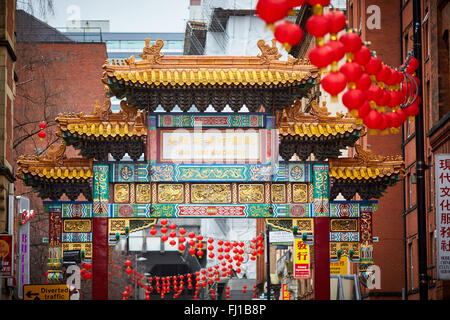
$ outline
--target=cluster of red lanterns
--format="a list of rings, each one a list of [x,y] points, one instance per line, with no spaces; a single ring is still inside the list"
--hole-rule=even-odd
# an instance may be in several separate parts
[[[177,243],[176,239],[178,239],[178,252],[182,253],[187,249],[186,245],[189,246],[188,252],[193,256],[197,256],[200,260],[204,255],[205,244],[203,242],[204,237],[200,234],[196,236],[195,232],[189,232],[186,239],[185,235],[187,231],[183,228],[178,229],[179,234],[178,238],[176,232],[177,226],[173,223],[169,223],[167,219],[160,219],[161,226],[160,231],[162,235],[161,239],[164,243],[170,240],[169,244],[174,247]],[[245,258],[243,256],[245,252],[244,248],[245,246],[244,242],[233,241],[215,240],[212,238],[208,238],[207,243],[206,252],[209,259],[217,258],[219,261],[226,260],[235,260],[238,268]],[[254,261],[257,255],[261,255],[263,252],[263,236],[259,236],[251,240],[250,249],[248,253],[251,254],[251,260]],[[151,236],[156,236],[158,232],[157,228],[153,225],[149,232]],[[231,252],[235,253],[233,257],[230,256]],[[241,269],[237,268],[236,271],[239,273]],[[168,237],[169,228],[171,230]],[[214,245],[216,241],[217,249]]]
[[[275,39],[283,45],[289,53],[292,46],[297,45],[302,40],[304,33],[300,26],[287,20],[281,21],[287,17],[292,11],[295,8],[308,3],[312,6],[317,7],[328,6],[331,0],[258,0],[256,7],[256,13],[266,24],[272,31],[273,29]]]
[[[257,237],[251,240],[250,249],[250,255],[251,253],[250,259],[253,261],[255,261],[257,256],[261,256],[264,252],[264,246],[263,239],[264,239],[262,235],[258,235]]]
[[[346,19],[344,14],[338,10],[331,10],[324,14],[321,9],[314,8],[314,15],[308,19],[306,25],[307,31],[316,38],[316,46],[309,54],[310,61],[319,68],[322,74],[327,73],[321,80],[322,88],[331,95],[333,101],[337,99],[337,95],[343,92],[342,102],[347,108],[352,116],[358,119],[358,123],[364,123],[369,129],[369,134],[387,134],[389,129],[393,133],[398,133],[398,129],[406,120],[407,116],[414,117],[419,111],[417,103],[402,109],[408,97],[413,91],[414,82],[406,82],[410,86],[405,86],[405,75],[397,69],[389,67],[376,57],[372,53],[353,30],[349,30],[338,38],[336,34],[346,27]],[[413,66],[406,69],[412,75],[419,65],[413,59],[409,59]],[[339,68],[338,62],[345,56],[347,61]],[[324,41],[326,34],[330,34],[328,42]],[[331,65],[330,73],[327,69]]]
[[[92,279],[92,273],[90,270],[92,269],[92,265],[91,263],[83,262],[82,265],[82,269],[80,270],[80,274],[81,278],[85,279],[87,280]]]
[[[47,135],[45,131],[44,131],[47,127],[47,123],[45,121],[41,121],[39,124],[39,128],[40,130],[37,135],[38,135],[39,139],[42,141]]]
[[[305,26],[308,33],[316,38],[316,46],[309,53],[310,62],[319,68],[319,72],[323,75],[321,85],[324,90],[331,95],[332,101],[336,101],[339,94],[343,93],[342,102],[347,108],[352,116],[356,118],[358,123],[364,123],[369,129],[369,134],[383,134],[399,132],[399,127],[406,121],[407,117],[414,118],[419,112],[420,97],[417,95],[419,79],[413,75],[420,63],[414,57],[408,56],[407,61],[399,68],[389,67],[372,54],[371,50],[366,46],[356,32],[349,30],[338,38],[338,33],[346,28],[346,17],[344,13],[335,9],[324,12],[323,8],[331,3],[327,0],[298,1],[276,0],[259,0],[256,10],[259,16],[268,24],[272,24],[284,18],[289,10],[293,7],[309,3],[313,8],[313,14],[307,21]],[[339,62],[346,56],[346,62],[339,68]],[[290,32],[283,32],[283,35],[288,36]],[[329,34],[328,41],[324,40]]]

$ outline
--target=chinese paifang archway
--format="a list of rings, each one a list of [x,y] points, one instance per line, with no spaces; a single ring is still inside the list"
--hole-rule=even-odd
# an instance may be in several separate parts
[[[18,176],[42,198],[50,219],[48,279],[51,284],[62,280],[61,261],[65,250],[76,247],[84,251],[84,259],[93,263],[92,299],[108,299],[108,248],[135,229],[140,229],[154,225],[158,219],[179,217],[192,218],[264,218],[266,223],[284,230],[298,229],[314,247],[315,299],[329,299],[330,261],[338,261],[341,255],[347,256],[364,270],[364,266],[372,263],[372,215],[383,192],[403,177],[404,167],[401,157],[381,157],[364,150],[356,143],[366,132],[366,128],[347,115],[332,115],[312,97],[306,109],[302,107],[301,100],[313,96],[309,93],[319,82],[318,70],[307,62],[289,57],[287,61],[281,61],[277,48],[259,40],[258,45],[262,52],[257,56],[165,56],[160,53],[163,43],[160,39],[153,45],[147,40],[139,61],[132,57],[119,61],[106,61],[104,66],[105,102],[96,104],[92,113],[60,113],[56,119],[62,144],[41,156],[22,156],[18,161]],[[80,152],[81,158],[68,159],[65,155],[66,146],[72,146]],[[340,159],[341,151],[355,146],[355,157]],[[112,113],[110,100],[114,97],[121,100],[119,113]],[[64,194],[72,201],[59,201]],[[122,161],[126,153],[133,161]],[[88,201],[76,201],[81,194]],[[183,112],[172,112],[176,105]],[[239,112],[244,105],[250,112]],[[335,200],[340,193],[346,200]],[[216,112],[205,112],[211,106]],[[233,112],[222,111],[228,106]]]

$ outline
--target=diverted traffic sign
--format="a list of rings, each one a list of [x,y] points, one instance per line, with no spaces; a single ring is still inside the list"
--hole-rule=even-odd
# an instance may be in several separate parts
[[[23,294],[24,300],[69,300],[69,289],[67,284],[61,284],[47,285],[23,285]]]

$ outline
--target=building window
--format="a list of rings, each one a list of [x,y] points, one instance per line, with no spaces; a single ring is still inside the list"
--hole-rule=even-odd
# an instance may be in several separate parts
[[[428,12],[428,8],[426,8],[425,12],[425,16],[423,22],[422,21],[423,33],[423,40],[424,48],[423,52],[424,54],[424,58],[427,59],[429,57],[430,53],[430,42],[428,18],[429,16]]]
[[[429,245],[428,249],[429,255],[429,259],[428,266],[430,266],[432,270],[431,274],[431,278],[434,280],[436,278],[435,275],[436,268],[434,262],[435,253],[434,240],[434,231],[433,231],[429,233]]]
[[[409,252],[410,270],[410,286],[411,290],[414,289],[414,272],[413,255],[413,244],[412,242],[408,244],[409,248]]]
[[[428,162],[429,170],[427,171],[429,180],[429,205],[429,209],[431,209],[433,208],[434,198],[433,194],[434,190],[433,181],[433,164],[431,156],[428,157]]]
[[[408,208],[411,208],[412,206],[412,177],[410,173],[407,176],[407,184],[408,202]]]

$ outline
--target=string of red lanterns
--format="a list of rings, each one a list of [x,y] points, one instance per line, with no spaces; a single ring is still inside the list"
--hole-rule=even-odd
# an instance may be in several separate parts
[[[414,74],[419,65],[418,60],[409,54],[403,65],[398,68],[391,67],[383,63],[362,41],[355,31],[350,29],[338,38],[337,34],[346,28],[346,18],[344,13],[339,10],[332,9],[324,13],[324,7],[331,5],[329,0],[259,0],[256,6],[256,13],[274,32],[275,38],[289,51],[291,46],[300,42],[303,36],[303,31],[297,26],[300,30],[293,32],[293,26],[286,22],[275,24],[286,17],[293,8],[307,4],[311,5],[313,9],[313,14],[307,21],[305,27],[307,32],[315,37],[316,46],[309,53],[310,62],[319,68],[319,72],[322,76],[321,85],[324,90],[331,95],[332,101],[337,101],[339,94],[343,93],[342,102],[352,116],[357,119],[358,123],[366,125],[369,129],[369,134],[380,134],[398,133],[400,127],[408,117],[412,120],[419,112],[420,97],[418,91],[420,81]],[[346,61],[340,68],[338,63],[345,55]],[[329,34],[329,41],[324,40]]]

